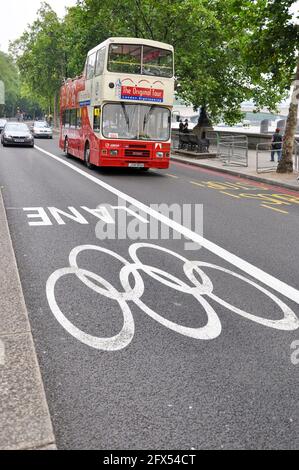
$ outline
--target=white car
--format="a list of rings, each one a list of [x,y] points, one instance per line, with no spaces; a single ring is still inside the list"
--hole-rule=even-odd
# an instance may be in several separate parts
[[[53,133],[52,129],[48,124],[47,122],[43,121],[35,121],[32,126],[31,129],[33,136],[38,138],[39,137],[43,137],[52,139],[53,137]]]

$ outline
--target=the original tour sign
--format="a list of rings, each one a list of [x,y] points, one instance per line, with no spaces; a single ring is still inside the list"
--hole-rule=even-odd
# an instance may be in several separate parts
[[[147,88],[128,86],[122,86],[121,89],[121,99],[134,100],[150,101],[157,102],[163,102],[164,95],[164,91],[160,89]]]
[[[0,80],[0,105],[4,105],[5,103],[5,87],[4,82]]]

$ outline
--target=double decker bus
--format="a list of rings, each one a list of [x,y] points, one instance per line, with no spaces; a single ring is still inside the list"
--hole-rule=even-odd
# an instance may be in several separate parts
[[[173,46],[155,41],[143,39],[114,37],[107,40],[93,49],[88,53],[82,77],[66,80],[61,89],[60,104],[61,115],[60,138],[59,146],[67,154],[83,159],[87,166],[128,167],[148,169],[153,168],[165,169],[169,167],[171,134],[171,115],[174,98],[174,79]]]

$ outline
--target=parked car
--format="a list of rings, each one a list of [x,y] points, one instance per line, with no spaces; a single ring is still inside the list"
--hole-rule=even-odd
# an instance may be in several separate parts
[[[7,120],[5,119],[0,119],[0,133],[1,133],[7,123]]]
[[[48,124],[46,121],[35,121],[32,126],[31,129],[32,133],[34,137],[44,137],[52,139],[53,137],[53,133],[52,129]]]
[[[34,138],[27,125],[23,123],[15,122],[8,122],[2,131],[1,136],[1,142],[3,146],[12,145],[26,145],[34,148]]]

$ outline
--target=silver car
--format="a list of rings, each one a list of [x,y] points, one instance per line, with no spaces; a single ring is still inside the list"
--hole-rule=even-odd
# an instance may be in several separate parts
[[[1,134],[1,142],[3,146],[14,145],[24,145],[34,147],[34,139],[27,125],[23,123],[15,122],[8,122],[5,126]]]
[[[43,137],[52,139],[53,137],[53,133],[52,129],[48,124],[46,121],[35,121],[32,126],[31,129],[33,136],[38,138],[39,137]]]

